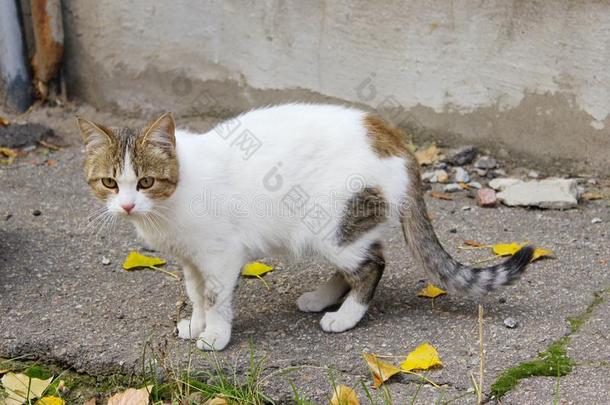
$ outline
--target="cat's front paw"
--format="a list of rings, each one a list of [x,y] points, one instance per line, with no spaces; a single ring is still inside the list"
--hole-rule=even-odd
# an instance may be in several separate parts
[[[335,312],[327,312],[322,318],[320,322],[321,327],[323,331],[328,332],[337,333],[345,331],[351,329],[357,325],[359,319],[355,320],[349,318],[341,315],[339,311]]]
[[[220,329],[216,328],[206,328],[206,330],[198,336],[197,342],[196,344],[198,349],[209,351],[219,351],[224,349],[228,344],[230,340],[231,332],[230,327],[229,329],[223,328]]]
[[[178,337],[182,339],[195,339],[203,332],[204,328],[204,324],[198,324],[194,322],[190,319],[183,319],[178,322],[177,327],[178,333]]]

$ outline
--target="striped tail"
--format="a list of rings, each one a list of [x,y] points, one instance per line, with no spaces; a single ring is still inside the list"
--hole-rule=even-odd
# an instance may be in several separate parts
[[[487,267],[475,268],[461,264],[448,254],[441,245],[430,222],[426,208],[417,163],[412,161],[407,163],[409,178],[411,185],[403,209],[401,221],[404,237],[413,254],[427,272],[439,281],[442,286],[450,290],[461,292],[474,296],[481,296],[500,287],[514,283],[518,279],[532,259],[534,251],[533,246],[525,246],[513,256],[502,263]]]

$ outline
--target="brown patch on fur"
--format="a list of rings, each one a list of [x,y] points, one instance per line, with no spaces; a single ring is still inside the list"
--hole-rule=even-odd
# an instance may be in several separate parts
[[[365,233],[386,220],[388,215],[388,204],[380,189],[375,187],[368,187],[353,195],[348,201],[338,231],[339,244],[342,245],[352,242]]]
[[[371,140],[373,149],[378,156],[382,158],[395,157],[403,157],[410,154],[406,138],[406,134],[400,129],[390,126],[378,117],[368,115],[363,119],[363,123]]]
[[[126,154],[130,156],[133,169],[138,178],[152,177],[156,180],[151,188],[139,190],[152,198],[167,198],[174,192],[178,182],[179,168],[175,148],[174,125],[173,119],[170,114],[165,114],[148,127],[141,128],[105,127],[80,118],[78,120],[85,143],[86,148],[85,169],[86,178],[95,195],[102,199],[106,199],[110,193],[118,191],[108,189],[101,184],[101,179],[105,177],[116,178],[122,172]]]
[[[383,274],[385,266],[385,261],[383,255],[383,251],[381,243],[376,242],[370,246],[367,253],[367,257],[360,265],[356,272],[352,273],[344,273],[345,279],[351,287],[351,294],[354,294],[357,301],[364,304],[368,304],[372,299],[378,284]]]

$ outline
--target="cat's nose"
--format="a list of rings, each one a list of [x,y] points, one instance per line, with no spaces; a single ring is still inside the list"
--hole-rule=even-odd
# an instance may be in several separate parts
[[[124,204],[121,204],[121,208],[128,214],[132,211],[135,206],[135,204],[133,203],[128,203]]]

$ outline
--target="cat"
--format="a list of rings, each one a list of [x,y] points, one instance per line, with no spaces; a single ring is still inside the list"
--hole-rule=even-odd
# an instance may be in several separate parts
[[[332,276],[313,291],[301,294],[296,303],[301,312],[318,312],[340,303],[338,310],[323,315],[319,324],[325,332],[342,332],[355,327],[367,310],[385,268],[381,237],[393,224],[401,225],[406,243],[421,266],[443,287],[476,296],[515,282],[532,258],[534,248],[527,246],[503,263],[484,268],[473,268],[459,263],[447,253],[437,239],[426,210],[418,164],[409,149],[405,134],[374,115],[358,109],[335,105],[305,104],[285,104],[251,111],[224,122],[205,134],[198,134],[176,128],[172,113],[166,113],[145,128],[106,127],[81,118],[77,120],[85,145],[85,176],[94,194],[104,201],[109,214],[125,218],[134,224],[138,234],[151,246],[175,256],[183,266],[186,289],[193,306],[191,318],[178,321],[177,327],[179,338],[197,339],[197,348],[221,351],[230,341],[233,315],[232,298],[242,267],[251,260],[276,253],[315,254],[324,258],[337,269]]]

